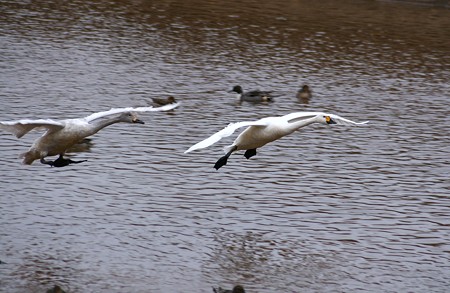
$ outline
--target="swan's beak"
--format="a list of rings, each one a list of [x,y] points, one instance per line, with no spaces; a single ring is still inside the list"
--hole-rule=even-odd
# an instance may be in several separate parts
[[[133,123],[144,124],[145,124],[143,121],[137,118],[136,118],[132,120]]]
[[[338,124],[329,116],[327,116],[326,119],[327,124]]]

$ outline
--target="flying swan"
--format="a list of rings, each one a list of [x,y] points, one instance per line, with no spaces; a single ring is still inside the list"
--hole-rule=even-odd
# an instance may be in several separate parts
[[[107,126],[117,123],[134,123],[145,124],[138,117],[136,112],[168,111],[177,107],[179,103],[159,107],[113,108],[107,111],[95,113],[83,118],[61,120],[41,119],[34,120],[26,119],[14,121],[4,121],[0,122],[0,128],[9,132],[20,138],[35,128],[47,130],[40,138],[36,139],[28,151],[20,155],[23,160],[23,164],[31,165],[35,160],[40,159],[41,163],[57,167],[62,167],[74,163],[79,163],[84,161],[75,161],[63,158],[66,150],[83,139],[96,133]],[[44,159],[45,157],[59,155],[59,158],[54,161],[48,161]]]
[[[232,153],[239,150],[246,150],[244,156],[248,159],[256,154],[256,149],[265,145],[282,137],[292,133],[298,129],[313,123],[352,125],[360,125],[368,123],[368,121],[358,123],[344,118],[337,115],[320,112],[296,112],[284,116],[274,117],[268,117],[255,121],[231,123],[225,128],[191,147],[184,153],[188,153],[195,150],[205,148],[217,142],[223,138],[232,135],[238,128],[247,127],[235,140],[232,145],[223,148],[226,154],[217,161],[214,166],[216,170],[227,164],[227,160]]]

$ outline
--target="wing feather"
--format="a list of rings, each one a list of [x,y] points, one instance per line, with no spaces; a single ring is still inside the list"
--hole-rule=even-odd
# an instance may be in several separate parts
[[[323,114],[324,116],[324,113],[320,112],[295,112],[283,116],[283,117],[288,123],[292,123],[297,122],[303,120],[310,119],[315,117],[318,115]]]
[[[235,123],[231,123],[226,127],[218,132],[215,133],[206,139],[192,146],[186,151],[183,153],[188,153],[195,150],[205,148],[217,142],[223,138],[226,137],[230,136],[238,129],[242,127],[251,126],[259,126],[263,127],[268,125],[268,123],[264,120],[266,119],[259,119],[261,120],[251,122],[249,121],[239,122]]]
[[[83,117],[84,121],[88,122],[111,115],[127,112],[146,112],[167,111],[172,110],[180,105],[180,102],[176,103],[170,104],[164,106],[158,107],[154,107],[150,106],[146,107],[138,107],[132,108],[134,107],[118,108],[113,108],[107,111],[100,112],[92,114],[84,118]]]
[[[357,122],[347,119],[335,114],[325,114],[328,115],[338,124],[345,125],[361,125],[366,124],[370,121]]]
[[[49,119],[39,119],[35,120],[27,119],[12,121],[6,121],[0,122],[0,128],[9,132],[13,134],[18,138],[20,138],[32,130],[36,128],[43,128],[52,131],[56,131],[61,129],[65,126],[63,123]]]
[[[291,113],[284,116],[282,117],[285,119],[290,123],[296,122],[301,120],[306,119],[312,118],[319,115],[328,116],[329,116],[337,123],[335,124],[346,125],[362,125],[367,123],[370,121],[358,122],[357,122],[347,119],[335,114],[331,114],[322,112],[294,112],[296,113]]]

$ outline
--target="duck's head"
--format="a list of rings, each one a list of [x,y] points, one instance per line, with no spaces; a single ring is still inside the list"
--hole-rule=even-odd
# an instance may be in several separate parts
[[[132,123],[145,124],[142,120],[140,120],[137,114],[133,112],[124,112],[126,113],[122,113],[119,117],[120,122],[128,123]]]
[[[327,124],[337,124],[336,121],[331,118],[331,116],[327,115],[323,115],[320,119],[322,123]]]
[[[176,101],[174,97],[173,96],[169,96],[167,99],[168,103],[176,103]]]
[[[237,92],[235,93],[242,94],[243,92],[243,90],[241,86],[237,85],[238,86],[234,86],[232,90],[228,91],[231,92]]]
[[[308,85],[303,85],[300,91],[301,92],[310,92],[310,89]]]

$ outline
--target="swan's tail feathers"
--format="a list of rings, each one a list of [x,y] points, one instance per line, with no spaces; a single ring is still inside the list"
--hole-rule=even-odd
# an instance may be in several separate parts
[[[33,162],[34,161],[39,158],[39,155],[36,153],[32,151],[28,151],[28,152],[23,153],[19,155],[20,156],[18,157],[23,159],[22,163],[26,165],[31,165]]]

